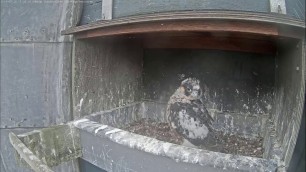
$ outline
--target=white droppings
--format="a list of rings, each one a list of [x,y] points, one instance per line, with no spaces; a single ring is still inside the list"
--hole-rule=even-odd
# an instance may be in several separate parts
[[[96,129],[95,130],[95,134],[96,134],[101,130],[103,130],[108,127],[107,125],[103,125],[101,126]]]
[[[27,154],[32,154],[32,152],[28,149],[23,149],[23,152]]]
[[[196,112],[198,112],[199,108],[193,107],[193,110]]]
[[[267,110],[271,110],[272,108],[272,107],[269,103],[266,107]]]
[[[117,128],[106,132],[105,135],[112,134],[123,130]]]
[[[87,119],[81,119],[73,122],[74,125],[78,125],[80,123],[85,122],[90,120]]]
[[[52,153],[55,157],[56,156],[56,152],[55,149],[52,149]]]
[[[235,90],[237,94],[239,94],[239,90],[237,89]]]
[[[161,144],[163,145],[163,148],[164,152],[168,152],[172,144],[168,143]]]
[[[250,108],[245,104],[243,104],[243,108],[248,109]]]
[[[83,102],[83,98],[81,98],[79,104],[77,104],[76,108],[78,109],[76,110],[80,112],[82,107]]]
[[[39,161],[39,160],[36,156],[32,155],[29,156],[30,160],[34,160],[32,161],[36,160],[34,161]]]

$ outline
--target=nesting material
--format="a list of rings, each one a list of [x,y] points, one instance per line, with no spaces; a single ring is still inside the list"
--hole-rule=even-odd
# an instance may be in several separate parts
[[[204,149],[212,151],[224,153],[237,155],[241,155],[255,157],[259,157],[261,158],[263,154],[263,150],[262,145],[263,139],[261,138],[250,139],[235,135],[224,134],[220,132],[216,132],[216,139],[213,144],[208,144],[204,143],[197,148]],[[157,122],[151,119],[143,119],[132,123],[124,128],[123,129],[134,133],[155,138],[159,140],[168,142],[176,144],[183,144],[183,137],[176,132],[171,129],[168,123],[163,123]]]

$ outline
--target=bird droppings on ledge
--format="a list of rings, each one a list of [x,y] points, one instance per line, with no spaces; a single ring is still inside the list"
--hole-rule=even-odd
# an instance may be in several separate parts
[[[230,154],[239,155],[262,158],[263,152],[263,138],[248,139],[240,136],[227,134],[223,134],[222,132],[217,132],[217,139],[215,145],[208,145],[210,146],[204,144],[198,147],[200,149],[204,149],[212,151]],[[159,140],[181,145],[183,142],[183,137],[174,131],[172,131],[167,123],[163,123],[155,121],[151,119],[141,119],[141,120],[134,122],[123,128],[125,130],[138,134],[154,138]]]

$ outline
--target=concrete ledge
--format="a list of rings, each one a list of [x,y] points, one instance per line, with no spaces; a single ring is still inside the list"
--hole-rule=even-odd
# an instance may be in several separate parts
[[[187,165],[188,167],[192,166],[192,169],[214,171],[226,170],[231,171],[276,171],[277,166],[275,161],[258,158],[234,155],[191,148],[161,141],[151,138],[132,133],[116,128],[86,119],[80,119],[72,124],[80,130],[80,135],[83,152],[82,158],[106,170],[113,170],[113,168],[118,168],[118,165],[112,165],[118,163],[118,159],[121,159],[120,168],[129,169],[132,171],[156,171],[156,163],[160,164],[157,171],[172,171],[177,167]],[[178,168],[178,171],[186,171],[186,168]],[[107,150],[101,150],[100,146],[107,147]],[[134,165],[135,163],[144,161],[146,159],[142,164]],[[165,159],[166,156],[167,161],[160,161],[160,159]],[[170,163],[173,165],[161,164],[160,163]],[[118,149],[124,150],[118,153]],[[134,157],[130,159],[125,157]],[[103,161],[102,165],[100,161]]]

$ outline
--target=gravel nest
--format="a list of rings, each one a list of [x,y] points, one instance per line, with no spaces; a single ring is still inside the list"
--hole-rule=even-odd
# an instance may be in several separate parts
[[[200,149],[204,149],[212,151],[224,153],[237,155],[241,155],[261,158],[263,154],[263,150],[262,146],[263,140],[262,138],[258,138],[250,139],[235,135],[225,134],[221,132],[215,132],[216,137],[213,145],[209,144],[208,146],[204,144],[197,147]],[[157,122],[151,119],[143,119],[130,124],[122,129],[138,134],[145,136],[151,137],[159,140],[168,142],[176,144],[183,144],[183,137],[176,132],[171,129],[169,123],[163,123]]]

